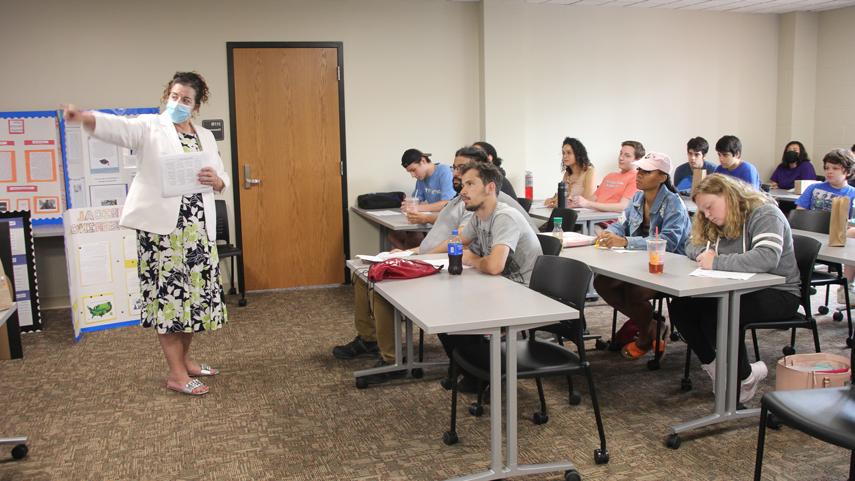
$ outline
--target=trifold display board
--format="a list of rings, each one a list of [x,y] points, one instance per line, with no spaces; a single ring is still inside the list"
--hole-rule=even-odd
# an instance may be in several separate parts
[[[66,124],[63,120],[59,126],[62,133],[63,160],[66,173],[67,208],[102,207],[123,205],[130,185],[137,171],[137,154],[131,150],[101,141],[92,137],[78,124]],[[134,117],[141,114],[156,114],[160,111],[156,108],[136,108],[134,109],[101,109],[100,112],[129,117]]]
[[[105,329],[139,324],[140,291],[137,270],[137,248],[136,231],[118,226],[122,207],[115,206],[66,210],[64,217],[66,258],[68,267],[68,278],[75,340],[79,340],[83,333]]]
[[[65,204],[63,188],[63,174],[61,170],[60,141],[57,124],[57,111],[29,111],[27,112],[0,112],[0,212],[16,210],[24,210],[32,212],[32,224],[60,224]]]
[[[25,211],[0,212],[0,223],[8,225],[9,233],[8,240],[0,237],[0,252],[9,252],[11,256],[11,266],[5,265],[6,272],[13,281],[18,312],[20,329],[24,332],[40,330],[42,326],[39,305],[38,287],[30,213]]]

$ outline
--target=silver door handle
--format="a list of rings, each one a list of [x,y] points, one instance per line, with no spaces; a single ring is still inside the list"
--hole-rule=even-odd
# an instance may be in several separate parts
[[[248,164],[244,164],[244,189],[250,189],[254,185],[259,185],[263,182],[261,179],[257,179],[251,178],[251,168]]]

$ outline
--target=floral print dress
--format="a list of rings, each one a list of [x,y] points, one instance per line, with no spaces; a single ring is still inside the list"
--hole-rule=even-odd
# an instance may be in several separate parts
[[[155,327],[159,334],[183,332],[190,333],[198,331],[219,329],[228,319],[219,272],[219,260],[215,242],[210,241],[207,234],[202,194],[197,193],[183,196],[176,229],[166,236],[138,230],[139,275],[142,301],[141,315],[143,327]],[[197,135],[178,133],[185,152],[197,152],[201,150]]]

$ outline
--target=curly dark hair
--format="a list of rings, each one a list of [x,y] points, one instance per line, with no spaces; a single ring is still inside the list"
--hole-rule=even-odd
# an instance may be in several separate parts
[[[786,166],[787,160],[787,149],[792,145],[796,145],[799,147],[798,158],[798,163],[809,162],[810,160],[805,147],[800,141],[791,141],[786,144],[782,157],[781,164]]]
[[[578,139],[574,138],[566,137],[563,142],[562,147],[565,145],[569,145],[572,149],[576,160],[576,164],[580,167],[582,171],[586,171],[591,166],[591,162],[588,156],[587,150],[583,144]],[[568,175],[572,174],[570,167],[564,165],[562,159],[562,169],[567,171]]]
[[[197,107],[202,104],[207,102],[209,98],[209,89],[203,77],[195,71],[189,72],[176,72],[171,80],[166,85],[162,95],[161,102],[166,103],[170,93],[171,89],[176,83],[187,87],[193,88],[195,92],[195,103]]]

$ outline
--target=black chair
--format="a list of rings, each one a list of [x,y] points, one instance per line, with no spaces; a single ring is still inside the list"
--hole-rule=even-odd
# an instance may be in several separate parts
[[[540,228],[540,232],[545,232],[547,233],[552,231],[554,227],[553,221],[555,217],[562,217],[562,230],[565,232],[575,231],[575,226],[578,215],[577,211],[572,209],[560,208],[554,208],[551,213],[549,219]]]
[[[740,328],[740,340],[744,342],[745,332],[751,329],[754,351],[756,360],[760,360],[759,351],[756,334],[756,329],[792,329],[790,345],[783,347],[784,356],[795,353],[795,334],[797,328],[811,329],[813,336],[815,351],[820,353],[820,345],[816,322],[811,314],[810,299],[810,285],[816,259],[821,246],[820,242],[812,238],[799,235],[793,235],[793,247],[800,275],[801,306],[806,314],[797,313],[791,318],[772,321],[747,323]]]
[[[826,286],[825,303],[817,309],[820,314],[824,315],[828,313],[829,295],[830,285],[840,285],[844,292],[846,303],[845,307],[848,324],[849,333],[852,334],[852,318],[849,308],[849,286],[848,281],[843,274],[842,264],[819,261],[817,263],[828,266],[828,272],[814,271],[810,283],[813,287]],[[825,234],[829,234],[830,212],[800,209],[791,210],[788,218],[791,228]],[[833,320],[842,321],[842,314],[838,311],[833,314]]]
[[[225,200],[215,199],[216,215],[216,233],[217,249],[220,261],[229,258],[231,263],[230,269],[231,283],[229,294],[233,295],[237,293],[235,286],[235,257],[242,257],[242,249],[230,243],[230,235],[227,210]],[[239,306],[246,306],[247,302],[245,295],[245,289],[243,285],[240,285],[240,295]],[[242,266],[242,262],[238,263]]]
[[[516,199],[526,212],[530,212],[530,209],[532,204],[532,200],[522,197],[517,197]]]
[[[761,413],[759,424],[754,480],[761,481],[762,468],[766,430],[767,424],[774,428],[779,423],[794,428],[822,441],[850,450],[850,459],[849,480],[855,480],[855,373],[849,386],[839,388],[781,391],[765,394],[761,401]],[[855,365],[855,348],[850,353],[850,371]],[[849,341],[850,345],[855,344],[855,336],[850,336]],[[774,424],[770,419],[773,414],[775,419]]]
[[[540,243],[542,249],[543,255],[555,256],[559,255],[563,246],[561,241],[557,238],[551,235],[543,234],[538,234],[538,239]]]
[[[606,439],[590,365],[586,358],[581,326],[584,326],[584,309],[586,292],[592,276],[590,269],[582,262],[573,259],[551,256],[539,256],[532,272],[530,288],[578,310],[580,318],[563,321],[556,325],[562,334],[576,344],[578,354],[558,344],[537,339],[532,333],[526,340],[509,339],[502,344],[503,354],[508,347],[517,349],[517,377],[521,379],[535,378],[541,409],[531,417],[535,425],[548,422],[548,417],[541,379],[548,376],[567,376],[582,373],[587,379],[601,446],[593,451],[596,464],[608,463],[609,456],[606,446]],[[489,344],[481,343],[454,349],[451,365],[452,393],[450,430],[443,434],[443,443],[450,445],[459,441],[456,431],[457,381],[459,368],[477,379],[484,385],[489,382],[490,376]],[[477,405],[470,406],[469,413],[479,417],[483,412],[482,404],[484,392],[483,388],[479,390]],[[581,398],[569,381],[570,404],[578,404]],[[537,329],[549,331],[548,326]],[[503,376],[505,364],[503,360],[502,364]]]

